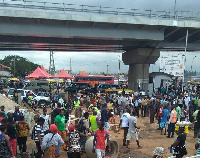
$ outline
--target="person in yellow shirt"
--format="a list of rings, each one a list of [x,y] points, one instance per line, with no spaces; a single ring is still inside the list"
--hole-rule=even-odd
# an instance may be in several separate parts
[[[146,113],[147,103],[147,99],[146,98],[142,100],[141,105],[142,103],[141,115],[144,117],[146,117]]]
[[[17,144],[18,142],[20,152],[23,151],[21,152],[26,152],[27,146],[26,144],[27,140],[28,132],[30,129],[29,125],[27,123],[24,119],[24,116],[20,116],[20,121],[16,124],[17,136]]]
[[[113,104],[111,100],[110,99],[107,105],[109,110],[113,110]]]
[[[76,109],[80,104],[80,100],[79,102],[78,98],[75,98],[74,105],[74,110],[76,110]]]
[[[91,129],[92,133],[94,133],[97,129],[98,131],[98,126],[99,118],[97,117],[97,113],[94,109],[93,114],[90,118],[89,125]]]

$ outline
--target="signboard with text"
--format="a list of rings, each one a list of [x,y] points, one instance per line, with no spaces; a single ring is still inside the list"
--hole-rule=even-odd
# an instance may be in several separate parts
[[[137,79],[137,83],[141,84],[142,83],[149,83],[149,80],[147,79]]]
[[[165,56],[161,56],[159,59],[160,65],[160,72],[162,72],[172,75],[179,77],[179,76],[183,76],[184,75],[184,71],[185,55],[184,57],[183,53],[177,52],[178,53],[172,52],[168,53],[167,52]]]

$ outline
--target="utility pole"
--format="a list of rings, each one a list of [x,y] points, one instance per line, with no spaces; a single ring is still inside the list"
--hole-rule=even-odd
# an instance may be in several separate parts
[[[107,65],[107,76],[108,74],[108,69],[109,65]]]
[[[121,63],[120,59],[118,60],[119,62],[118,75],[118,84],[119,86],[120,74],[120,61]]]
[[[53,75],[51,76],[55,75],[55,70],[54,57],[53,56],[54,52],[52,51],[50,51],[50,62],[49,71],[50,75]]]
[[[70,60],[70,75],[72,75],[72,66],[71,57]]]
[[[176,0],[175,0],[174,9],[174,17],[176,13],[176,4],[177,4]]]
[[[182,55],[183,65],[183,83],[185,81],[184,78],[185,80],[184,75],[185,68],[186,54],[188,42],[188,29],[186,32],[186,37],[185,50],[185,54]],[[182,93],[183,91],[183,85],[182,87]]]
[[[194,56],[192,61],[191,68],[191,74],[193,70],[192,70],[194,59],[198,56]]]
[[[16,72],[16,56],[14,56],[14,77],[17,77],[15,76]]]
[[[191,67],[190,80],[192,80],[192,76],[193,72],[192,67],[193,69],[193,65],[194,59],[198,56],[194,56],[192,62]]]

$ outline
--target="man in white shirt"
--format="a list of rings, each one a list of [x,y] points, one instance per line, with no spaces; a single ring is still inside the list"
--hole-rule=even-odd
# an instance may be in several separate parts
[[[128,133],[126,138],[127,142],[126,145],[127,149],[129,149],[128,145],[129,145],[131,138],[135,140],[137,143],[138,149],[141,149],[142,148],[139,143],[138,134],[137,130],[135,129],[140,129],[137,125],[136,127],[137,120],[136,116],[136,112],[134,111],[133,111],[131,116],[129,118],[128,123],[129,121],[129,126]]]
[[[121,124],[124,131],[123,147],[124,146],[126,146],[126,138],[128,131],[129,125],[128,125],[130,114],[130,110],[125,110],[121,117],[119,127],[120,129]]]
[[[47,109],[45,108],[43,110],[43,114],[39,116],[43,118],[44,118],[45,121],[43,127],[44,132],[46,135],[49,131],[50,122],[49,121],[49,115],[47,115]]]
[[[187,94],[184,100],[186,106],[188,111],[189,111],[189,106],[190,98]]]

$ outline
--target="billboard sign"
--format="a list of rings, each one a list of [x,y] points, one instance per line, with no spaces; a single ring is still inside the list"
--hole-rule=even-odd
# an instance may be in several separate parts
[[[180,77],[184,75],[184,71],[185,55],[183,53],[177,52],[178,53],[172,52],[166,52],[166,55],[162,56],[159,58],[160,66],[160,72],[162,72],[172,75],[179,77],[180,75]]]

